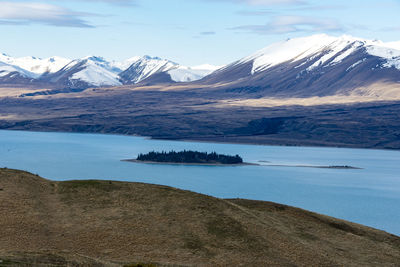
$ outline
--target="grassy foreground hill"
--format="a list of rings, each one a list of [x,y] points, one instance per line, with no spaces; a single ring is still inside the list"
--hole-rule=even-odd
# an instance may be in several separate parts
[[[220,199],[164,186],[146,184],[96,180],[56,182],[47,180],[26,172],[0,168],[0,266],[17,265],[52,266],[64,265],[117,266],[142,263],[153,264],[147,266],[210,266],[223,265],[264,266],[269,265],[294,266],[394,266],[400,262],[400,238],[382,231],[291,207],[274,203],[239,199]]]

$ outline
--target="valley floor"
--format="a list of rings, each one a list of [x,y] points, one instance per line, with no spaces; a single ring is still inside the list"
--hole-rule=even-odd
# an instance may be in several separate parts
[[[88,89],[82,92],[30,97],[0,97],[0,129],[19,130],[105,133],[148,136],[156,139],[188,140],[277,145],[350,147],[400,149],[400,102],[363,102],[357,103],[313,105],[307,106],[293,105],[287,106],[227,105],[220,104],[231,100],[240,98],[240,94],[231,95],[225,92],[221,93],[203,89],[168,90],[164,91],[150,86],[136,90],[128,88],[106,89]]]

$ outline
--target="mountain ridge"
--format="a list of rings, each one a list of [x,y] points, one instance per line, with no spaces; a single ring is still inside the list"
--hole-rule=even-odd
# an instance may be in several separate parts
[[[238,93],[240,95],[246,94],[249,98],[272,97],[303,97],[337,95],[351,95],[358,87],[366,87],[372,84],[380,82],[396,84],[400,83],[400,51],[389,47],[382,42],[366,40],[347,36],[335,37],[324,35],[314,35],[309,37],[290,39],[274,44],[262,49],[251,55],[234,62],[216,71],[199,81],[204,84],[226,83],[225,91]]]
[[[166,82],[188,82],[197,80],[202,78],[219,67],[207,64],[191,67],[183,66],[171,61],[157,57],[143,56],[142,57],[136,56],[120,62],[116,61],[107,61],[105,58],[97,56],[88,56],[78,59],[72,60],[56,56],[43,59],[32,56],[28,57],[14,58],[6,54],[0,54],[0,85],[14,81],[21,85],[34,83],[39,84],[47,83],[59,89],[85,89],[91,87],[118,86],[125,84],[136,84],[146,79],[155,74],[166,73]],[[28,82],[26,78],[31,78]]]

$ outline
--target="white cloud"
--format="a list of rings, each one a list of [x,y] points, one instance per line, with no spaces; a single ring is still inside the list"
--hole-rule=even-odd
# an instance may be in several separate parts
[[[265,6],[287,4],[294,4],[298,5],[307,3],[303,0],[207,0],[205,1],[213,2],[217,1],[222,2],[230,2],[240,4],[246,4],[258,6]]]
[[[59,6],[41,3],[23,2],[1,2],[0,15],[0,24],[7,25],[23,25],[37,23],[55,26],[89,28],[94,27],[82,18],[88,16],[93,16],[94,14],[73,11]]]
[[[136,3],[138,1],[134,0],[68,0],[71,1],[75,1],[80,2],[78,1],[95,2],[100,2],[112,4],[123,5],[132,5]],[[53,2],[58,2],[59,0],[55,1]]]
[[[344,31],[340,24],[336,21],[331,19],[310,17],[300,16],[276,16],[271,21],[266,24],[262,25],[244,25],[231,28],[233,30],[245,31],[260,34],[278,34],[296,32],[315,32],[340,31]]]
[[[246,16],[264,16],[269,15],[276,14],[276,12],[271,10],[259,10],[255,11],[247,10],[243,10],[236,12],[236,14]]]
[[[200,32],[201,35],[214,35],[217,33],[214,31],[203,31],[205,32]]]
[[[286,4],[303,4],[304,2],[305,1],[295,0],[232,0],[230,1],[239,2],[244,2],[253,5],[269,5]]]

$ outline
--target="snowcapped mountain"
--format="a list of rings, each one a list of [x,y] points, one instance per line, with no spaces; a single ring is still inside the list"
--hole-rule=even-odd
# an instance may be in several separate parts
[[[124,71],[119,75],[124,84],[135,84],[140,82],[146,79],[155,74],[164,73],[179,66],[178,64],[168,60],[162,59],[157,57],[143,56],[133,63],[129,68]]]
[[[195,66],[193,67],[179,66],[176,68],[169,70],[168,73],[171,77],[172,81],[179,82],[190,82],[194,81],[199,80],[215,71],[216,70],[222,67],[223,66],[216,66],[208,64],[204,64],[204,65]]]
[[[383,46],[394,49],[399,50],[400,50],[400,41],[396,41],[398,42],[393,42],[383,43]]]
[[[6,63],[0,61],[0,83],[6,84],[11,83],[20,83],[18,82],[28,83],[32,82],[32,73],[31,73],[16,66],[10,65]]]
[[[143,81],[150,82],[190,82],[202,79],[202,78],[221,67],[207,64],[191,67],[183,66],[171,61],[155,57],[145,56],[140,58],[132,58],[133,62],[130,67],[120,74],[121,81],[126,84],[135,84]]]
[[[140,56],[136,56],[129,58],[123,61],[111,61],[109,65],[120,70],[120,72],[124,71],[130,67],[131,65],[139,60],[140,60],[141,57]]]
[[[145,80],[156,82],[188,82],[200,79],[214,71],[217,67],[210,65],[203,65],[195,67],[185,67],[171,61],[155,57],[145,56],[141,57],[137,56],[129,58],[123,61],[108,61],[102,57],[92,56],[85,57],[80,59],[72,60],[60,57],[54,57],[43,59],[31,56],[27,57],[15,58],[4,54],[0,54],[0,83],[11,82],[22,84],[36,82],[43,84],[48,83],[61,89],[82,89],[90,87],[117,86],[124,84],[135,84]]]
[[[103,58],[93,56],[75,60],[74,60],[55,73],[47,74],[43,75],[40,79],[51,83],[63,88],[82,89],[90,87],[111,86],[116,86],[121,85],[118,75],[120,69],[113,66]]]
[[[199,80],[219,68],[220,67],[207,64],[193,67],[188,67],[180,65],[174,62],[156,57],[145,56],[140,58],[131,58],[136,59],[129,68],[120,74],[121,81],[126,84],[135,84],[146,80],[146,82],[190,82]]]
[[[59,70],[72,60],[64,58],[58,56],[43,59],[31,56],[27,57],[14,58],[5,54],[0,54],[0,61],[20,68],[33,74],[29,75],[36,77],[41,75],[47,72],[51,73],[55,72]]]
[[[47,74],[56,72],[71,61],[71,60],[60,57],[54,57],[43,59],[35,57],[25,57],[15,58],[3,53],[0,56],[0,84],[21,85],[34,84],[38,84],[40,77]]]
[[[218,70],[203,79],[202,83],[229,83],[229,91],[254,94],[258,97],[267,96],[320,96],[338,94],[348,94],[357,88],[370,85],[377,82],[400,83],[400,50],[393,49],[398,44],[394,43],[386,44],[380,41],[374,41],[348,36],[335,37],[321,34],[307,37],[292,39],[270,45],[254,54],[237,61]]]

